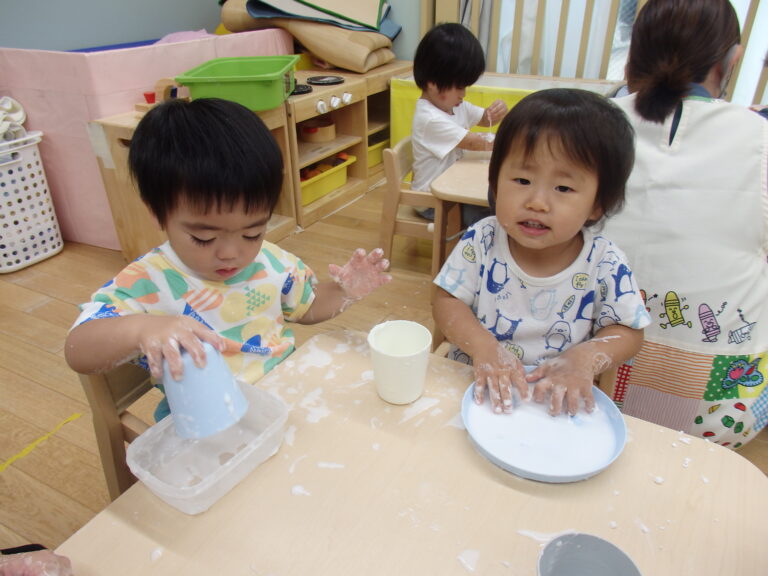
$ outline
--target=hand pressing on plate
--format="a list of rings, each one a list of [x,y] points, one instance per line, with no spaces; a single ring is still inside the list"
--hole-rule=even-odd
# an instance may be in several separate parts
[[[516,390],[522,399],[528,398],[528,385],[525,378],[525,370],[519,358],[505,348],[502,344],[499,343],[494,347],[486,352],[479,353],[473,358],[475,382],[474,389],[474,399],[477,404],[483,404],[485,392],[489,394],[492,410],[496,413],[512,413],[514,406],[514,390]]]

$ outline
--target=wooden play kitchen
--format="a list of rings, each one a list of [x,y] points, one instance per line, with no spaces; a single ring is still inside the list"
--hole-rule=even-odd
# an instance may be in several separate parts
[[[274,63],[279,69],[279,82],[273,78],[266,86],[266,101],[276,106],[256,112],[271,131],[283,153],[284,175],[282,194],[268,227],[267,238],[275,242],[294,232],[297,226],[306,227],[364,194],[372,183],[383,177],[380,149],[388,143],[390,120],[389,80],[392,76],[408,73],[413,65],[407,61],[394,61],[363,74],[331,70],[297,70],[288,80],[283,60]],[[135,110],[97,120],[89,124],[92,146],[97,157],[122,253],[129,262],[165,241],[166,237],[150,216],[130,178],[127,167],[128,150],[135,127],[151,104],[138,104]],[[176,78],[177,83],[189,90],[192,98],[217,94],[209,69],[204,64]],[[297,85],[306,85],[309,78],[320,76],[339,76],[344,81],[337,84],[314,84],[311,92],[280,99],[281,92]],[[237,101],[243,93],[241,88],[229,93],[231,86],[225,86],[224,91]],[[306,129],[314,123],[318,128],[314,138]],[[232,66],[231,59],[219,59],[221,66]],[[167,97],[168,86],[164,84],[159,97]],[[243,102],[252,109],[259,106]]]

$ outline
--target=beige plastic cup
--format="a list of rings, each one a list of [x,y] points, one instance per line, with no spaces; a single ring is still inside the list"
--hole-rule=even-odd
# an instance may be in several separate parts
[[[368,339],[377,391],[380,397],[387,402],[394,404],[408,404],[418,399],[423,392],[432,340],[431,332],[424,326],[415,322],[404,320],[395,320],[378,324],[369,332]]]

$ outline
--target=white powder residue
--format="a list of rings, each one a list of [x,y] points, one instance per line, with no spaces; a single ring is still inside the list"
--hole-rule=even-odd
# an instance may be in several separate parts
[[[378,443],[373,443],[372,445],[372,449],[375,451],[379,451],[380,449],[380,444]]]
[[[382,428],[383,424],[382,420],[377,417],[374,417],[370,419],[370,424],[372,429],[377,429]]]
[[[309,456],[305,454],[296,459],[290,466],[289,469],[289,474],[293,474],[295,470],[298,463],[302,460],[308,457]]]
[[[345,465],[340,463],[326,462],[318,462],[317,465],[318,468],[333,469],[341,469],[345,468]]]
[[[291,425],[285,430],[284,435],[284,441],[287,445],[292,446],[294,445],[296,429],[296,425]]]
[[[349,351],[350,349],[350,344],[348,343],[337,343],[333,351],[333,354],[343,354]]]
[[[432,416],[437,416],[441,414],[442,414],[443,410],[442,409],[438,407],[431,411],[430,414]]]
[[[319,368],[329,366],[332,361],[332,356],[328,353],[320,349],[314,341],[310,339],[305,345],[303,354],[299,361],[298,371],[302,374],[312,368]]]
[[[682,465],[683,468],[688,468],[691,462],[691,458],[684,458]]]
[[[618,526],[617,522],[615,521],[610,521],[609,523],[609,527],[612,529],[616,529]]]
[[[159,548],[156,548],[152,551],[150,557],[152,563],[156,562],[162,557],[163,553],[163,548],[161,547],[157,547]]]
[[[464,550],[458,557],[458,559],[461,563],[465,569],[471,572],[475,572],[479,558],[480,554],[478,550]]]
[[[399,424],[405,423],[423,412],[429,410],[439,403],[440,399],[434,398],[422,397],[404,410],[403,416],[400,421]]]
[[[373,372],[372,370],[367,370],[363,372],[361,376],[363,381],[366,382],[370,382],[372,381],[374,377]]]
[[[704,484],[708,484],[709,483],[709,479],[706,477],[702,475],[701,477]]]
[[[292,495],[297,496],[308,496],[312,494],[302,486],[300,485],[294,485],[291,489],[291,491]]]
[[[332,380],[336,378],[336,373],[333,369],[329,369],[326,373],[323,378],[325,380]]]
[[[680,436],[679,441],[687,445],[690,445],[691,443],[691,438],[681,437]]]
[[[660,476],[656,476],[655,478],[654,476],[654,484],[655,482],[658,486],[659,485],[663,484],[665,480],[664,478]]]
[[[638,518],[635,518],[635,523],[642,532],[646,534],[650,533],[650,529]]]
[[[575,529],[568,529],[558,533],[542,533],[521,529],[516,531],[519,534],[528,537],[540,543],[544,544],[562,535],[575,533]]]
[[[449,426],[462,430],[465,429],[461,413],[457,413],[444,425]]]
[[[318,388],[313,391],[305,395],[299,405],[306,410],[307,410],[308,414],[306,418],[307,422],[316,423],[322,419],[330,415],[330,411],[324,401],[321,397],[323,392],[322,388]]]

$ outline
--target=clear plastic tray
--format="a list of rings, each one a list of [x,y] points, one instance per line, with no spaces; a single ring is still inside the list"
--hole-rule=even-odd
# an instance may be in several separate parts
[[[205,511],[240,482],[260,464],[275,454],[281,445],[288,411],[284,403],[273,395],[256,387],[247,385],[242,387],[250,408],[238,423],[224,431],[202,439],[190,439],[177,436],[171,415],[157,423],[130,444],[127,451],[127,462],[134,475],[146,484],[151,491],[167,503],[188,514],[197,514]]]

